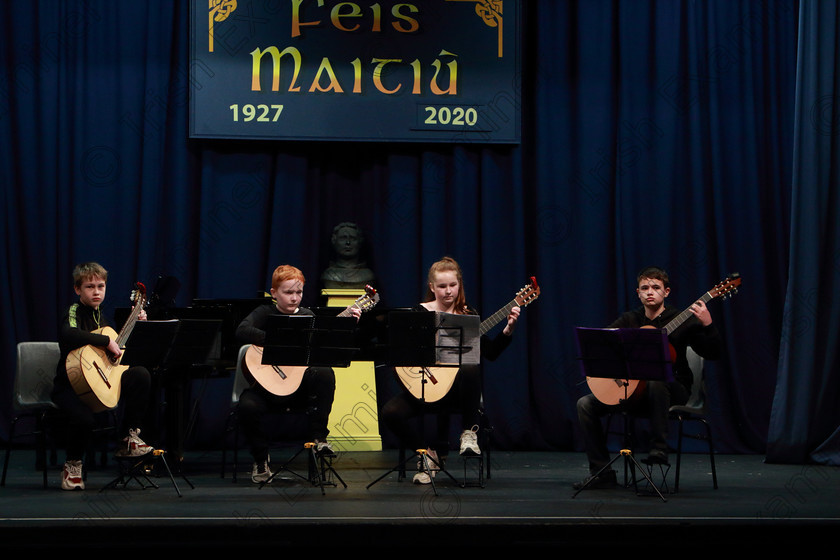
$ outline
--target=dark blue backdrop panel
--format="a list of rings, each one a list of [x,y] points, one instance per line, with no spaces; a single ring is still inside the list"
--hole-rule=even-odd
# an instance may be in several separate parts
[[[837,77],[840,63],[837,52],[840,39],[840,10],[835,2],[803,1],[795,113],[798,133],[794,145],[793,206],[792,210],[790,274],[783,314],[779,375],[772,412],[768,445],[768,460],[785,462],[811,462],[840,465],[840,386],[840,358],[837,351],[840,332],[837,309],[838,279],[840,275],[840,231],[837,218],[840,208],[837,137],[840,132]]]
[[[683,308],[734,270],[743,274],[743,288],[734,299],[708,304],[727,342],[726,357],[710,367],[713,420],[721,451],[764,452],[773,394],[787,391],[775,383],[783,321],[788,268],[798,23],[798,2],[684,2],[538,1],[523,3],[523,85],[508,102],[522,109],[523,133],[520,145],[250,141],[189,139],[189,2],[116,3],[104,1],[3,3],[0,46],[0,177],[3,187],[3,277],[15,304],[2,306],[2,413],[8,418],[16,342],[55,339],[57,314],[74,299],[69,272],[78,260],[97,259],[111,270],[108,310],[124,305],[133,281],[152,283],[158,274],[173,274],[183,282],[177,303],[187,306],[193,298],[247,298],[268,288],[272,268],[285,261],[307,272],[306,304],[318,305],[319,276],[330,260],[329,234],[338,222],[355,221],[366,231],[365,256],[375,271],[384,306],[412,306],[422,297],[428,265],[447,253],[463,263],[468,300],[487,315],[507,303],[532,275],[539,280],[543,295],[523,312],[514,343],[497,362],[485,364],[485,396],[498,445],[509,449],[579,449],[575,402],[585,391],[574,350],[573,326],[602,326],[639,301],[634,294],[636,270],[652,262],[669,268],[673,282],[672,303]],[[213,445],[219,434],[199,430],[198,444]],[[813,237],[793,239],[801,254],[810,252]],[[797,187],[810,194],[807,181]]]

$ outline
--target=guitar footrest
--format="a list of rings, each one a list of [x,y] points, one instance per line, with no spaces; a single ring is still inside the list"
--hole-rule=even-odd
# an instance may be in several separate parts
[[[115,456],[119,470],[119,475],[99,491],[103,491],[107,489],[125,487],[133,480],[143,489],[160,487],[152,480],[149,476],[160,476],[160,473],[155,474],[155,470],[162,466],[166,472],[178,496],[182,496],[181,492],[165,457],[165,451],[157,449],[143,456]],[[181,473],[181,478],[193,489],[194,485]]]
[[[484,455],[462,455],[464,472],[461,487],[467,487],[469,486],[485,488],[484,463]]]
[[[671,465],[667,463],[647,463],[643,461],[644,465],[647,470],[648,477],[658,488],[662,493],[668,494],[669,492],[667,477],[670,471]],[[649,493],[655,493],[650,483],[647,483],[644,490]]]

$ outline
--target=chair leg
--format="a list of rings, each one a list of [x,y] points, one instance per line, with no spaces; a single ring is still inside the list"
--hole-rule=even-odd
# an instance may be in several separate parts
[[[6,486],[5,485],[6,476],[10,457],[11,446],[11,442],[7,442],[5,451],[4,464],[2,474],[2,478],[0,478],[0,487]]]
[[[36,445],[41,463],[42,473],[42,483],[45,490],[48,486],[48,471],[49,463],[47,459],[46,417],[42,415],[38,417],[36,429],[37,433],[36,438]]]
[[[237,482],[238,455],[239,441],[239,431],[238,419],[234,411],[229,416],[225,426],[224,437],[222,443],[222,461],[220,477],[225,478],[227,470],[227,462],[228,450],[227,441],[229,432],[233,432],[232,466],[231,465],[232,477],[232,482]]]
[[[0,478],[0,487],[5,486],[6,478],[8,467],[10,460],[11,449],[16,425],[17,418],[14,418],[10,426],[10,431],[6,447],[4,460],[4,464],[2,474],[2,478]]]
[[[680,471],[682,451],[682,444],[684,436],[699,440],[705,440],[708,445],[708,451],[713,481],[713,488],[718,490],[718,486],[714,453],[714,448],[711,427],[707,421],[703,418],[685,418],[681,416],[678,419],[677,458],[675,477],[675,494],[679,489]],[[684,421],[692,420],[701,423],[705,430],[705,436],[698,434],[685,435],[684,430]]]
[[[407,455],[406,448],[404,444],[400,443],[399,447],[398,456],[398,462],[399,466],[398,473],[398,481],[403,481],[406,477],[406,468],[405,464]]]
[[[238,480],[238,461],[239,439],[239,430],[238,425],[234,427],[234,441],[232,465],[232,482],[236,483]]]
[[[227,451],[227,447],[223,444],[222,452],[221,467],[220,478],[224,479],[226,474],[226,463]]]
[[[706,432],[706,437],[708,444],[710,462],[713,480],[713,485],[714,489],[718,489],[718,484],[717,480],[715,460],[714,453],[714,448],[712,436],[711,428],[708,422],[704,419],[698,420],[705,426]]]
[[[679,491],[679,487],[681,463],[684,424],[683,426],[683,418],[679,416],[678,421],[677,455],[675,474],[674,494]]]
[[[229,416],[225,426],[224,432],[224,436],[222,442],[222,449],[221,468],[220,477],[224,479],[226,474],[227,458],[227,441],[229,434],[231,430],[230,425],[231,421],[231,417]]]
[[[491,478],[491,459],[492,443],[491,443],[493,428],[489,427],[483,430],[485,433],[485,439],[482,445],[482,452],[484,453],[486,460],[486,478],[489,479]]]

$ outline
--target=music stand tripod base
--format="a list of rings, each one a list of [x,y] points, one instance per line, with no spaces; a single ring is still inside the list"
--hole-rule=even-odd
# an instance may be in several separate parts
[[[322,495],[325,495],[324,485],[337,486],[329,476],[333,476],[341,483],[344,488],[347,488],[347,484],[343,480],[332,465],[332,455],[318,453],[317,446],[314,442],[307,442],[284,464],[279,467],[276,472],[273,472],[269,478],[259,484],[261,490],[265,485],[270,484],[279,473],[285,471],[299,478],[319,487]],[[287,466],[291,463],[303,452],[307,452],[308,468],[308,476],[303,476]]]
[[[571,497],[574,498],[585,489],[604,472],[609,469],[616,460],[623,457],[626,462],[631,462],[631,468],[634,484],[636,487],[636,468],[644,476],[651,488],[653,488],[656,494],[661,498],[663,502],[667,502],[667,500],[642,466],[635,458],[631,450],[627,449],[622,449],[614,458],[586,481]],[[636,491],[638,495],[638,489]]]
[[[429,456],[427,449],[417,449],[414,455],[404,460],[400,463],[381,475],[376,479],[367,485],[367,490],[383,479],[388,475],[394,472],[404,472],[406,464],[417,459],[422,465],[422,470],[429,473],[430,481],[433,491],[437,495],[436,485],[434,481],[435,477],[432,475],[432,471],[445,473],[452,481],[458,484],[457,479],[443,467],[441,463]]]
[[[120,472],[119,476],[104,486],[100,491],[120,487],[127,487],[130,481],[134,481],[138,483],[142,489],[152,488],[156,489],[160,487],[153,481],[149,477],[146,470],[146,465],[150,465],[155,461],[159,461],[163,464],[176,492],[179,498],[182,494],[165,457],[165,450],[156,449],[142,456],[117,456]],[[191,489],[195,488],[189,479],[181,475]],[[140,477],[142,477],[148,484],[144,484]]]

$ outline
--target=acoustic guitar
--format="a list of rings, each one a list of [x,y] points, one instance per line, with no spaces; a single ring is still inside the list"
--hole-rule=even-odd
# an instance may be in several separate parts
[[[629,400],[643,391],[645,384],[644,380],[623,379],[619,378],[613,379],[607,378],[587,377],[586,381],[590,390],[600,402],[609,405],[616,405],[625,400]],[[705,303],[717,297],[725,298],[734,296],[741,283],[741,278],[737,274],[733,274],[694,301],[701,300]],[[678,328],[693,315],[689,306],[665,325],[663,328],[669,337]],[[672,361],[676,360],[676,353],[674,348],[670,345],[670,352]],[[645,326],[640,328],[656,328],[651,326]]]
[[[72,387],[83,403],[96,412],[116,408],[120,397],[121,377],[129,366],[121,364],[121,357],[116,358],[104,348],[91,345],[87,345],[70,352],[66,360],[66,371]],[[146,302],[146,287],[138,282],[131,294],[133,305],[129,316],[119,334],[112,328],[107,326],[93,331],[94,333],[106,335],[117,343],[120,348],[124,348],[127,340],[131,333]]]
[[[243,358],[242,368],[246,378],[250,378],[272,394],[280,396],[289,396],[299,388],[308,366],[286,366],[266,364],[262,364],[264,348],[260,346],[250,345]],[[351,315],[352,309],[356,308],[363,312],[369,311],[379,302],[379,294],[370,286],[365,286],[365,294],[357,299],[349,306],[336,316],[347,317]]]
[[[435,402],[441,399],[449,392],[458,374],[459,366],[435,366],[427,367],[401,366],[395,368],[398,379],[413,396],[426,402]],[[531,277],[530,283],[522,288],[511,301],[479,324],[479,336],[483,335],[508,316],[513,307],[526,307],[540,296],[540,289],[535,278]]]

